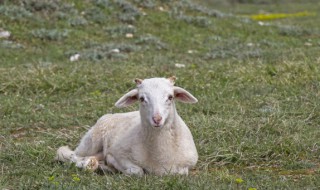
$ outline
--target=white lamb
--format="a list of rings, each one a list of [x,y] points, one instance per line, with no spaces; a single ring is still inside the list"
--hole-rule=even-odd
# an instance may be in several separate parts
[[[137,88],[132,90],[119,99],[114,105],[121,108],[132,104],[137,101],[140,101],[140,110],[126,113],[107,114],[100,118],[97,122],[84,136],[75,151],[71,151],[67,146],[61,147],[57,150],[57,160],[65,162],[73,162],[79,167],[91,170],[95,170],[99,167],[111,171],[119,171],[129,175],[133,174],[140,175],[147,173],[158,175],[173,174],[188,174],[189,169],[196,165],[198,156],[191,132],[176,111],[175,100],[187,103],[196,103],[197,99],[187,91],[179,87],[174,86],[175,77],[166,78],[136,79]]]

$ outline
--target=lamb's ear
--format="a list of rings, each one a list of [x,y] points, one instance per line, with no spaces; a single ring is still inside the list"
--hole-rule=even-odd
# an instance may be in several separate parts
[[[121,108],[126,107],[132,104],[138,100],[138,90],[136,89],[134,89],[132,90],[120,98],[115,104],[116,107]]]
[[[183,88],[174,86],[174,95],[175,99],[184,103],[197,103],[198,101],[193,95],[184,89]]]

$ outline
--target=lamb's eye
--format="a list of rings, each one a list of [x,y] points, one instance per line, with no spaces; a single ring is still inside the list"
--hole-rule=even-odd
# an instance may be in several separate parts
[[[144,97],[141,97],[139,98],[140,102],[144,102],[145,101]]]
[[[169,95],[168,98],[168,100],[172,101],[173,100],[173,96],[171,95]]]

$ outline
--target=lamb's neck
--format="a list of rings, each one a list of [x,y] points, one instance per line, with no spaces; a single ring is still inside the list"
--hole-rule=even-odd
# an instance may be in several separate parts
[[[178,128],[169,126],[164,126],[160,129],[152,127],[153,126],[147,126],[152,129],[150,130],[144,130],[143,133],[142,138],[144,143],[143,145],[147,151],[148,156],[151,160],[153,159],[157,160],[164,156],[165,157],[169,155],[174,153],[177,150],[178,146],[176,142],[179,138],[178,135],[179,135]]]

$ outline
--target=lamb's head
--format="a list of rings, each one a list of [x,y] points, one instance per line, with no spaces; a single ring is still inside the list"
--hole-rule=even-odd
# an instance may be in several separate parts
[[[136,85],[137,83],[137,88],[132,90],[126,94],[117,101],[115,105],[118,107],[125,107],[137,101],[141,102],[140,103],[140,110],[141,118],[151,126],[156,127],[160,127],[164,126],[170,117],[176,112],[174,104],[174,100],[186,103],[196,103],[197,99],[185,89],[175,86],[174,87],[175,77],[171,77],[169,78],[163,78],[139,79],[135,79]]]

